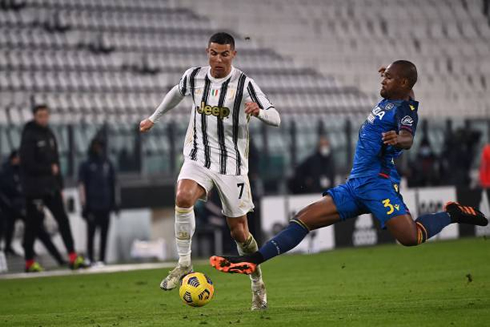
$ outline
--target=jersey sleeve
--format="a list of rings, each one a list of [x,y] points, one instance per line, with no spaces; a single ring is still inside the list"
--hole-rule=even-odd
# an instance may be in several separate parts
[[[397,108],[397,112],[395,118],[395,122],[397,126],[398,131],[405,130],[409,131],[413,135],[415,135],[416,130],[418,122],[418,102],[414,101],[406,102],[401,105],[401,106]]]
[[[190,86],[190,80],[191,76],[196,69],[198,69],[198,67],[193,67],[186,70],[186,71],[182,76],[179,82],[178,87],[179,93],[183,96],[189,95],[190,93],[190,89],[189,84]]]
[[[252,102],[257,103],[260,109],[267,110],[271,108],[274,108],[274,106],[269,99],[262,91],[259,87],[255,82],[254,80],[250,79],[249,78],[247,85],[247,89],[245,93],[245,102]]]

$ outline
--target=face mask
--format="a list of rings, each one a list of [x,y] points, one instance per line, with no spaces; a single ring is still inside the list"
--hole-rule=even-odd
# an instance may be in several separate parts
[[[330,147],[326,146],[322,146],[321,148],[320,146],[319,152],[322,156],[327,157],[331,152],[331,151]]]

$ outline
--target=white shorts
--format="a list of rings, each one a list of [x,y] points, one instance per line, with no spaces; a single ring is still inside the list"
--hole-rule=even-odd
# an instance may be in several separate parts
[[[178,177],[178,181],[185,179],[193,180],[205,189],[206,193],[200,200],[207,201],[207,195],[215,185],[222,204],[222,212],[224,216],[231,218],[245,216],[248,212],[253,211],[254,207],[249,180],[247,175],[224,175],[216,173],[190,160],[185,160]]]

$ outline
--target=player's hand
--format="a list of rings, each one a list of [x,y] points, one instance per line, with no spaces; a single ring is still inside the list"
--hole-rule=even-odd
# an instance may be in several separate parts
[[[386,68],[387,67],[381,66],[378,71],[380,73],[381,77],[384,77],[384,74],[386,70]]]
[[[259,107],[257,103],[252,102],[248,102],[246,103],[245,104],[245,113],[257,117],[259,114],[261,109]]]
[[[382,140],[384,144],[394,146],[398,144],[398,134],[394,131],[388,131],[390,132],[382,133]]]
[[[143,133],[148,132],[154,125],[154,123],[149,119],[144,119],[144,120],[140,122],[140,132]]]

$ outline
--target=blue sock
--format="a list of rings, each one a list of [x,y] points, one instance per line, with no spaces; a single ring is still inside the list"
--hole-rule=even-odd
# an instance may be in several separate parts
[[[418,236],[418,245],[424,242],[433,236],[437,234],[445,227],[451,223],[451,218],[447,212],[438,212],[438,213],[422,215],[416,219],[417,230]]]
[[[262,262],[270,259],[276,256],[287,252],[295,247],[305,238],[309,231],[305,224],[300,221],[296,219],[290,220],[289,226],[263,245],[259,250],[262,257]]]

